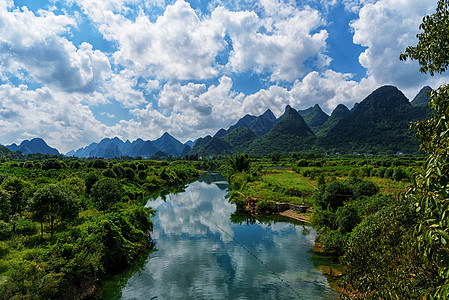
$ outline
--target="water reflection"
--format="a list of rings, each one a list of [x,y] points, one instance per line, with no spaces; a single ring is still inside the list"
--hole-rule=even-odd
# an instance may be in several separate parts
[[[146,204],[159,211],[154,219],[155,226],[153,235],[158,251],[151,254],[145,267],[137,274],[130,278],[122,291],[121,299],[335,299],[339,296],[329,286],[325,277],[314,266],[307,251],[312,247],[316,233],[310,228],[302,225],[271,218],[254,219],[235,213],[235,206],[229,203],[225,197],[227,193],[225,180],[218,174],[205,174],[196,182],[189,185],[184,192],[159,198]]]

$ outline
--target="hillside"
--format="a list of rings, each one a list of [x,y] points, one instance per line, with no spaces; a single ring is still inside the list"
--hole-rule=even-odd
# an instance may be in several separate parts
[[[410,102],[412,106],[427,106],[430,100],[429,95],[428,97],[428,92],[432,90],[431,87],[427,86],[426,86],[421,89],[411,102]]]
[[[110,138],[106,138],[97,143],[94,142],[87,146],[79,149],[75,151],[71,151],[66,154],[67,156],[86,157],[94,157],[111,158],[123,156],[138,157],[136,156],[150,157],[159,151],[163,152],[168,155],[178,156],[186,154],[190,149],[190,146],[180,142],[168,133],[164,133],[161,137],[153,141],[145,141],[140,138],[132,142],[128,141],[124,142],[120,139],[116,137],[111,139]]]
[[[328,132],[331,129],[341,120],[347,116],[351,114],[351,112],[345,105],[341,104],[339,104],[333,111],[329,117],[326,121],[321,127],[321,129],[315,134],[319,137],[325,136]]]
[[[317,104],[316,105],[305,110],[298,110],[298,112],[303,118],[306,124],[316,133],[322,129],[325,122],[330,118],[327,114],[322,111],[321,107]]]
[[[411,105],[406,97],[396,87],[390,86],[383,86],[376,90],[355,107],[354,111],[339,121],[320,139],[317,146],[324,151],[337,152],[354,152],[387,153],[405,152],[409,153],[418,151],[418,145],[417,141],[413,136],[413,132],[407,128],[409,123],[417,120],[426,118],[430,110],[425,107],[415,107]]]
[[[289,152],[305,150],[308,147],[315,141],[315,135],[298,112],[294,108],[287,106],[285,113],[281,116],[279,120],[269,132],[253,141],[248,147],[247,152],[250,153],[265,155],[274,152]]]
[[[19,151],[24,155],[26,155],[32,153],[37,153],[53,155],[58,155],[59,151],[56,149],[49,146],[48,145],[43,139],[39,138],[35,138],[30,140],[25,140],[20,143],[20,145],[17,145],[14,143],[5,147],[12,151]]]

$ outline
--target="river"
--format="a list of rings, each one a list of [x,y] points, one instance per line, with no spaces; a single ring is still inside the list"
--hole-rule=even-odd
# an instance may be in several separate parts
[[[134,271],[123,280],[123,275],[114,277],[106,283],[102,299],[108,299],[259,299],[337,299],[339,294],[329,286],[328,279],[316,268],[322,261],[310,251],[316,236],[314,229],[300,223],[274,217],[256,219],[237,213],[234,205],[229,203],[226,197],[228,193],[226,180],[218,173],[201,174],[198,181],[188,185],[183,192],[169,195],[148,201],[147,206],[151,206],[157,213],[153,220],[155,229],[152,235],[156,248],[142,264],[138,271]]]

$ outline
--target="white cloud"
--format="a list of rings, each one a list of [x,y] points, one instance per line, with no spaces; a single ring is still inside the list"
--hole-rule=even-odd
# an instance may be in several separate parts
[[[74,97],[64,93],[55,91],[45,87],[34,91],[30,90],[25,86],[14,87],[10,85],[0,85],[0,97],[2,101],[0,104],[0,114],[1,118],[0,127],[0,139],[3,144],[20,143],[22,140],[37,137],[41,137],[45,139],[47,143],[61,151],[65,152],[74,148],[83,146],[103,136],[106,126],[97,121],[88,106],[83,105]]]
[[[291,81],[307,73],[307,67],[303,65],[306,60],[311,58],[316,60],[319,67],[329,65],[329,58],[323,53],[328,35],[326,30],[321,30],[315,33],[310,33],[323,24],[318,11],[308,8],[300,11],[292,6],[278,5],[270,1],[264,1],[264,5],[267,16],[261,19],[255,12],[246,11],[232,12],[220,7],[214,10],[211,18],[224,24],[227,33],[232,41],[232,50],[230,54],[228,66],[232,71],[237,73],[249,70],[259,73],[270,72],[272,81],[284,80]]]
[[[137,121],[133,120],[123,121],[111,128],[111,132],[134,139],[140,137],[146,139],[153,139],[158,137],[166,131],[173,135],[182,139],[195,139],[203,135],[210,134],[222,127],[229,126],[230,121],[240,114],[243,95],[232,91],[232,81],[228,76],[223,76],[219,81],[219,85],[212,85],[208,87],[203,84],[198,84],[190,83],[183,85],[176,83],[168,83],[163,87],[158,100],[158,106],[160,111],[156,110],[151,103],[142,109],[134,109],[130,112],[137,117]]]
[[[113,56],[116,63],[131,68],[143,77],[154,76],[163,79],[181,80],[214,78],[223,71],[221,65],[217,64],[216,56],[227,47],[226,34],[231,40],[233,49],[229,55],[229,62],[225,68],[237,73],[249,70],[260,73],[271,72],[271,81],[281,80],[292,81],[308,71],[303,62],[312,58],[318,67],[328,66],[330,59],[324,53],[328,34],[326,30],[317,30],[323,22],[318,11],[307,7],[301,10],[289,4],[277,1],[265,1],[261,4],[263,12],[261,17],[253,11],[231,11],[221,6],[214,8],[210,16],[200,16],[186,1],[178,0],[172,5],[167,6],[164,13],[154,22],[140,10],[135,20],[126,19],[121,13],[127,5],[122,1],[115,6],[92,0],[79,0],[86,14],[94,21],[104,37],[118,43],[120,48]]]
[[[305,109],[318,103],[325,112],[330,113],[339,103],[344,104],[351,108],[355,102],[359,102],[378,86],[372,79],[364,79],[359,83],[350,79],[353,75],[336,72],[332,70],[328,70],[321,74],[315,71],[310,73],[301,80],[296,81],[291,91],[292,99],[291,105],[299,109]]]
[[[69,32],[70,27],[76,26],[75,19],[65,15],[57,15],[50,11],[40,10],[35,14],[25,7],[12,9],[11,3],[2,2],[0,9],[0,69],[3,74],[8,73],[13,74],[22,79],[33,80],[38,83],[70,92],[81,92],[86,93],[93,92],[98,81],[103,80],[110,71],[109,59],[100,51],[93,50],[91,45],[83,42],[78,49],[70,41],[60,36]],[[24,78],[24,73],[32,78]]]
[[[368,4],[372,4],[379,0],[342,0],[342,2],[346,10],[350,12],[357,13],[359,12],[362,7]]]
[[[405,51],[406,47],[417,43],[416,35],[423,16],[431,12],[435,9],[435,3],[427,1],[417,0],[400,1],[394,0],[382,0],[372,4],[367,4],[362,7],[359,12],[359,18],[350,24],[354,31],[354,43],[359,44],[367,48],[359,57],[360,64],[367,69],[367,76],[374,78],[379,84],[393,84],[402,89],[423,84],[428,77],[417,72],[419,68],[417,62],[403,62],[399,60],[399,55]]]

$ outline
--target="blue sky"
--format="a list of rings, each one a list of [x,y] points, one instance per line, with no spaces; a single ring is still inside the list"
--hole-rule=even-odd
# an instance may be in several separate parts
[[[434,12],[437,0],[429,0],[261,0],[166,1],[112,0],[108,1],[88,0],[0,0],[0,143],[5,145],[40,136],[63,153],[100,141],[103,137],[116,137],[132,141],[138,138],[154,140],[167,131],[183,142],[214,133],[221,128],[227,128],[247,113],[259,115],[269,108],[278,116],[287,104],[297,109],[305,109],[318,103],[328,115],[341,102],[350,108],[380,86],[386,84],[396,85],[410,100],[425,84],[434,87],[448,81],[445,76],[430,77],[419,73],[416,62],[401,62],[398,58],[407,46],[416,44],[416,35],[423,16]]]

